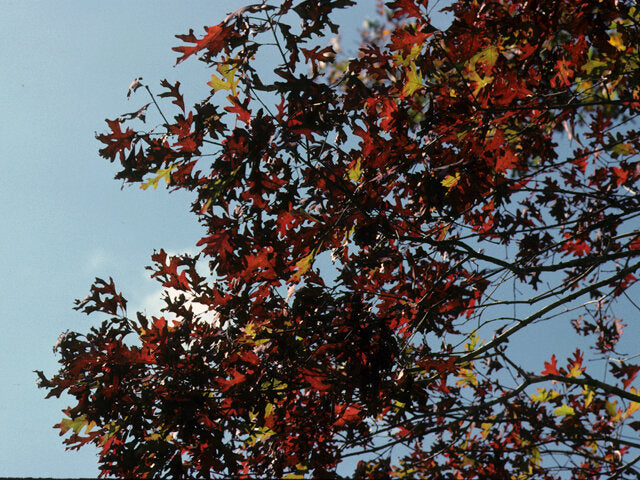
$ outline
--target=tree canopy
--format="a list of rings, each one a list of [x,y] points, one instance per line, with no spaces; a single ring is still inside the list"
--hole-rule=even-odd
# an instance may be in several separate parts
[[[640,141],[635,119],[640,112],[640,10],[625,0],[460,0],[447,7],[454,20],[444,31],[432,26],[427,0],[395,0],[380,8],[378,21],[368,22],[353,58],[340,51],[335,13],[354,4],[351,0],[287,1],[246,6],[201,31],[178,35],[177,62],[198,58],[210,67],[210,95],[192,106],[186,105],[178,83],[162,81],[158,91],[136,79],[128,93],[149,104],[108,122],[108,132],[98,135],[101,156],[119,166],[116,178],[128,184],[194,192],[192,210],[205,230],[196,256],[153,252],[150,273],[166,289],[161,317],[130,313],[113,280],[98,279],[76,308],[101,320],[86,332],[65,332],[57,344],[62,369],[52,377],[37,372],[50,397],[70,394],[74,401],[57,427],[69,448],[98,445],[102,474],[129,477],[235,477],[333,478],[346,460],[353,459],[355,478],[502,479],[599,479],[640,477],[638,358],[616,350],[627,321],[617,313],[623,301],[637,309],[631,293],[640,264]],[[567,339],[571,353],[558,352],[539,364],[519,356],[517,341],[546,342],[529,332],[540,323],[552,337],[562,324],[571,325],[576,336]],[[266,51],[280,59],[271,71],[257,65]],[[152,112],[161,120],[155,126],[140,123]]]

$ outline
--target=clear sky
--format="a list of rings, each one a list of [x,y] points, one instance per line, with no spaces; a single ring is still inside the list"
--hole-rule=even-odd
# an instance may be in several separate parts
[[[36,388],[36,369],[51,375],[59,369],[52,348],[61,332],[68,330],[85,331],[100,320],[72,311],[74,298],[84,298],[94,277],[113,277],[119,290],[127,297],[131,311],[153,308],[159,296],[158,283],[148,279],[145,269],[155,248],[175,252],[196,251],[195,244],[204,232],[189,212],[190,196],[121,186],[113,177],[117,169],[97,154],[100,145],[94,134],[106,130],[104,120],[135,110],[148,101],[140,89],[133,100],[126,101],[127,87],[138,75],[156,91],[162,78],[182,82],[188,106],[204,97],[208,76],[200,62],[189,61],[174,69],[176,54],[170,50],[179,43],[173,36],[219,22],[227,13],[244,5],[244,1],[218,0],[180,2],[137,0],[55,2],[27,0],[0,0],[0,174],[4,183],[0,189],[0,369],[0,476],[92,477],[98,475],[96,449],[86,448],[79,452],[66,452],[57,431],[51,427],[62,418],[61,410],[71,402],[68,398],[44,400],[45,391]],[[363,0],[342,19],[343,24],[353,24],[353,32],[375,8],[375,0]],[[539,333],[546,342],[562,343],[562,337]],[[349,37],[342,44],[349,49]]]

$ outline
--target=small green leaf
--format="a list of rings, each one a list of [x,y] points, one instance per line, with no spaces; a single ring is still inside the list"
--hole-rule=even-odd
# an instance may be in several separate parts
[[[588,62],[581,66],[581,69],[585,71],[588,75],[591,75],[592,71],[597,68],[604,67],[608,65],[606,62],[591,59]]]
[[[628,143],[617,143],[609,150],[614,155],[612,155],[615,159],[619,156],[625,156],[635,154],[636,152],[632,144]]]

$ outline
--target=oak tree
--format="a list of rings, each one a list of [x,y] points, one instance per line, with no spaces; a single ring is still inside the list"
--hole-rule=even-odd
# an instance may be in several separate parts
[[[161,185],[194,193],[193,212],[204,228],[197,256],[153,252],[151,274],[166,290],[162,315],[131,314],[113,280],[98,279],[76,307],[100,321],[85,332],[65,332],[58,345],[60,372],[39,379],[49,396],[70,395],[74,401],[57,427],[69,448],[97,445],[102,474],[129,477],[331,478],[345,473],[359,478],[499,479],[599,479],[640,477],[638,358],[618,351],[625,324],[637,321],[632,291],[640,266],[640,143],[636,120],[640,110],[640,11],[631,0],[459,0],[447,8],[454,21],[444,30],[431,25],[428,0],[393,0],[380,9],[378,21],[369,22],[352,57],[338,51],[336,11],[353,6],[352,0],[287,0],[246,6],[201,31],[178,35],[177,63],[196,58],[210,66],[210,96],[190,107],[185,102],[179,84],[162,81],[158,90],[135,80],[129,94],[147,104],[138,111],[107,122],[108,132],[98,135],[101,156],[118,165],[117,179],[146,188]],[[571,325],[576,337],[567,337],[568,350],[529,360],[520,351],[527,340],[545,351],[546,336],[556,336],[562,325]],[[270,71],[257,60],[279,58]],[[160,125],[140,123],[154,112]]]

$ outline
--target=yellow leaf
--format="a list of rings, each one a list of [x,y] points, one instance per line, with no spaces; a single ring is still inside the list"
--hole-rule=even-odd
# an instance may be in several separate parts
[[[585,94],[591,90],[592,90],[593,86],[591,82],[587,80],[579,82],[576,88],[576,93],[581,94]]]
[[[469,78],[474,84],[474,89],[473,93],[474,97],[477,96],[480,91],[481,90],[492,82],[494,78],[493,76],[480,77],[477,72],[474,70],[470,73]]]
[[[454,175],[456,176],[448,175],[440,182],[446,188],[450,189],[455,186],[459,182],[460,178],[460,173],[458,172]]]
[[[401,402],[397,400],[394,400],[393,402],[394,406],[401,410],[405,409],[406,405],[404,402]]]
[[[177,168],[177,164],[171,164],[168,168],[164,169],[159,169],[155,172],[156,176],[148,180],[141,185],[140,189],[146,190],[149,186],[153,186],[154,189],[157,189],[158,184],[161,179],[164,179],[169,186],[171,179],[171,172]]]
[[[219,78],[214,74],[211,74],[211,80],[206,84],[208,85],[216,92],[220,90],[225,90],[229,88],[229,86],[228,82],[224,80]]]
[[[311,253],[304,257],[296,263],[296,272],[291,276],[290,281],[299,281],[304,274],[310,269],[313,263],[314,256],[314,252]]]
[[[423,87],[423,82],[422,73],[417,71],[416,64],[412,61],[409,65],[409,70],[407,73],[407,81],[403,88],[402,93],[404,97],[410,96],[416,91]]]
[[[473,467],[474,466],[476,462],[471,458],[465,455],[462,455],[463,459],[462,464],[464,466],[469,466]]]
[[[542,462],[540,451],[538,447],[534,447],[531,452],[530,462],[534,464],[535,465],[540,466]]]
[[[262,391],[277,391],[286,389],[289,386],[285,383],[281,382],[277,380],[273,380],[275,381],[271,381],[262,383],[261,388]]]
[[[266,418],[270,416],[271,416],[272,413],[274,409],[274,405],[270,403],[265,407],[264,417]]]
[[[462,378],[456,382],[456,385],[461,386],[470,385],[477,386],[478,382],[477,377],[473,370],[469,368],[461,368],[459,371],[458,376]]]
[[[281,478],[289,480],[295,480],[304,479],[304,474],[292,473],[290,473]]]
[[[610,151],[615,154],[614,159],[621,155],[624,156],[631,155],[636,153],[636,151],[632,144],[628,143],[618,143],[611,148]]]
[[[347,243],[353,234],[355,230],[355,225],[356,227],[355,223],[350,229],[345,228],[344,232],[345,234],[343,241],[343,244]]]
[[[636,402],[631,402],[627,410],[624,415],[626,417],[624,418],[629,418],[633,413],[639,409],[640,409],[640,403]]]
[[[422,49],[423,45],[419,44],[415,44],[411,49],[407,56],[405,57],[402,52],[396,53],[393,58],[395,59],[397,64],[401,66],[408,66],[411,62],[417,58]]]
[[[60,430],[62,435],[71,429],[76,434],[80,434],[81,430],[85,427],[85,433],[89,433],[91,429],[96,426],[95,422],[87,422],[85,415],[80,416],[75,418],[69,418],[63,419],[60,423]]]
[[[495,46],[491,46],[473,56],[470,61],[470,64],[474,66],[479,62],[484,63],[487,69],[491,69],[495,64],[498,57],[498,48]]]
[[[305,273],[310,269],[312,265],[316,255],[320,247],[320,245],[307,255],[301,259],[296,263],[296,272],[290,277],[289,282],[298,282]]]
[[[469,336],[469,342],[465,344],[465,347],[466,351],[470,352],[474,350],[477,345],[479,340],[479,336],[477,335],[476,331],[473,331]]]
[[[575,415],[575,410],[571,407],[565,404],[562,405],[554,410],[554,415],[556,416],[569,415]]]
[[[225,79],[234,96],[237,95],[236,88],[239,81],[235,79],[235,74],[238,68],[234,67],[230,67],[229,65],[218,65],[218,70],[222,75]]]
[[[617,412],[617,402],[611,402],[607,401],[605,404],[605,409],[610,416],[612,417],[616,416]]]
[[[235,79],[235,75],[237,68],[227,64],[219,63],[215,69],[221,74],[221,78],[212,73],[211,80],[207,84],[216,92],[220,90],[230,90],[234,96],[238,95],[236,89],[239,81]]]
[[[584,367],[582,367],[578,364],[574,364],[568,374],[568,378],[577,378],[584,371]]]
[[[361,158],[358,158],[355,164],[347,170],[349,179],[355,183],[357,183],[360,181],[362,174],[361,162]]]
[[[538,388],[537,390],[538,394],[533,394],[529,397],[535,402],[545,402],[553,399],[560,395],[559,393],[552,390],[548,391],[544,388]]]
[[[483,422],[485,423],[481,423],[481,427],[482,431],[481,436],[482,434],[482,438],[486,440],[487,436],[488,436],[489,432],[493,425],[493,422]],[[495,416],[492,416],[491,419],[495,419]]]
[[[626,45],[625,47],[622,37],[623,36],[619,33],[612,33],[614,34],[610,34],[610,38],[608,43],[609,43],[617,49],[617,50],[622,51],[626,50]]]
[[[253,338],[255,337],[256,333],[255,327],[255,323],[251,322],[244,327],[244,332],[248,337]]]
[[[589,386],[585,386],[585,387],[582,391],[582,392],[585,397],[585,408],[588,408],[592,401],[595,395],[595,394],[594,390],[590,387]]]

